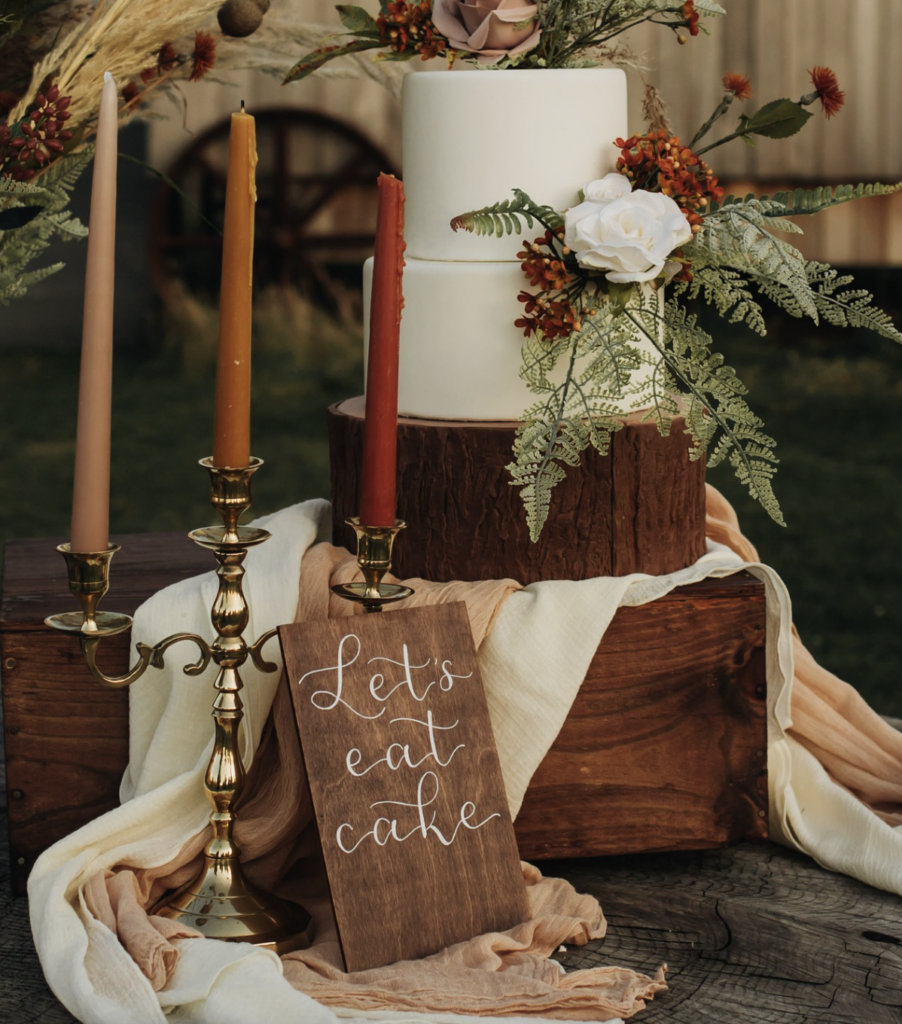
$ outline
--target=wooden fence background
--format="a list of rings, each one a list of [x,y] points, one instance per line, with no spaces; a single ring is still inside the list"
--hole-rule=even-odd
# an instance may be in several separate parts
[[[789,140],[760,140],[753,149],[737,141],[711,154],[712,165],[729,190],[767,192],[802,185],[902,180],[902,0],[720,0],[729,12],[724,19],[702,19],[711,32],[679,45],[671,33],[656,26],[641,26],[626,38],[667,101],[674,131],[689,139],[719,101],[721,76],[728,70],[749,75],[755,96],[743,106],[749,112],[775,97],[797,98],[811,90],[807,69],[823,64],[833,68],[847,97],[844,109],[828,122],[813,105],[816,114],[799,135]],[[250,107],[281,105],[312,107],[350,122],[399,160],[399,111],[393,96],[371,80],[314,77],[283,88],[275,80],[259,75],[236,78]],[[850,204],[804,222],[806,235],[796,243],[808,256],[840,264],[902,264],[902,194]],[[194,132],[227,115],[236,105],[238,90],[204,83],[190,89],[187,125]],[[191,137],[178,118],[153,124],[149,159],[157,166],[166,166]],[[337,24],[332,0],[283,0],[296,3],[314,23]],[[642,76],[631,73],[631,127],[641,131]],[[721,122],[725,132],[735,119],[732,110]]]

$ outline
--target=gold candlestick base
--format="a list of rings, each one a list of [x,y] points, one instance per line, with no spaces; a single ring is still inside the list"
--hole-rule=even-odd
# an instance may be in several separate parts
[[[365,612],[380,612],[384,604],[401,600],[411,596],[414,592],[410,587],[382,582],[385,575],[390,571],[393,547],[398,533],[406,527],[406,523],[397,519],[393,527],[378,527],[361,524],[359,517],[352,517],[345,521],[355,530],[358,544],[357,560],[364,576],[364,583],[341,584],[330,587],[331,592],[342,598],[364,604]]]
[[[239,730],[243,714],[241,668],[249,656],[260,671],[275,672],[279,666],[263,659],[262,648],[278,631],[270,630],[249,646],[243,636],[250,614],[243,591],[244,563],[249,548],[270,538],[267,530],[237,526],[240,515],[249,508],[251,478],[263,462],[255,458],[247,468],[214,467],[210,458],[200,461],[211,476],[211,502],[223,518],[223,526],[198,529],[189,534],[196,543],[212,551],[218,563],[219,589],[211,610],[211,620],[218,636],[212,645],[196,634],[176,633],[153,646],[137,643],[138,663],[121,677],[108,677],[96,666],[96,649],[101,639],[130,627],[130,616],[97,612],[97,605],[109,588],[109,563],[118,546],[112,544],[106,552],[72,553],[67,544],[59,547],[67,562],[70,588],[83,610],[52,616],[45,621],[55,628],[77,634],[92,678],[106,687],[123,688],[140,677],[148,667],[163,668],[165,650],[186,639],[200,648],[200,659],[182,669],[188,675],[200,675],[212,661],[218,666],[213,707],[215,737],[213,754],[205,775],[205,790],[213,809],[210,818],[213,835],[204,850],[204,865],[195,879],[157,903],[151,913],[190,925],[209,938],[247,942],[274,950],[277,955],[308,946],[311,938],[310,916],[303,908],[260,891],[244,877],[233,836],[234,814],[232,808],[245,780],[239,749]]]

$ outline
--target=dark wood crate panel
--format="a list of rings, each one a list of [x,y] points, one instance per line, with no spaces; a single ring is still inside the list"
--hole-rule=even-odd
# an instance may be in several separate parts
[[[563,728],[532,781],[514,826],[522,854],[526,859],[717,847],[742,840],[767,838],[765,628],[764,586],[745,572],[722,580],[711,579],[679,589],[651,604],[619,609],[606,633]]]
[[[397,515],[409,525],[394,551],[397,575],[441,581],[512,578],[524,584],[551,579],[579,579],[642,572],[660,576],[693,564],[705,551],[705,461],[689,462],[690,439],[676,418],[669,436],[662,437],[653,423],[641,423],[641,414],[632,414],[613,436],[607,457],[591,449],[583,453],[579,469],[571,469],[553,491],[549,516],[537,544],[530,541],[519,493],[505,467],[510,462],[517,424],[426,420],[401,417],[398,426]],[[345,520],[359,509],[359,469],[362,450],[363,398],[353,398],[329,408],[334,538],[350,547],[354,538]]]
[[[766,740],[764,682],[764,587],[745,574],[682,588],[648,606],[617,611],[567,723],[533,780],[516,825],[522,855],[535,858],[664,849],[704,848],[766,835]],[[103,689],[90,679],[75,639],[44,627],[44,616],[72,607],[62,560],[51,540],[27,540],[7,544],[0,615],[0,634],[13,886],[21,892],[36,856],[52,843],[117,803],[119,780],[127,762],[127,694]],[[209,555],[180,534],[117,538],[123,549],[113,559],[108,609],[128,612],[164,585],[212,569]],[[130,640],[126,634],[105,643],[101,663],[107,672],[124,672]]]
[[[54,548],[63,538],[10,541],[6,546],[0,612],[0,658],[3,698],[12,881],[16,891],[22,892],[35,858],[49,845],[118,804],[119,783],[128,759],[128,693],[104,688],[94,682],[85,666],[77,638],[48,629],[43,620],[47,615],[77,607],[69,589],[63,558]],[[111,589],[101,607],[130,614],[151,594],[171,583],[215,568],[213,558],[182,533],[112,537],[122,547],[111,563]],[[103,642],[98,659],[101,668],[112,675],[126,671],[130,656],[130,632]]]

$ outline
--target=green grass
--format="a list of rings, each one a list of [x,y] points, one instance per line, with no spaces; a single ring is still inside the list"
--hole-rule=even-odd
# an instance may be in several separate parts
[[[744,531],[788,584],[800,633],[821,663],[856,686],[880,713],[902,716],[902,457],[902,348],[855,332],[810,328],[787,318],[774,320],[770,337],[763,340],[707,317],[706,322],[751,392],[751,403],[778,442],[780,467],[775,486],[789,526],[775,526],[735,481],[727,465],[711,472],[708,479],[736,505]],[[111,520],[113,532],[187,530],[211,521],[206,476],[195,461],[211,452],[213,377],[210,313],[186,300],[165,346],[155,355],[116,355]],[[276,297],[258,325],[261,335],[255,343],[252,451],[267,462],[254,481],[254,511],[261,514],[309,497],[329,495],[325,413],[328,404],[363,390],[354,327],[330,325],[324,318]],[[72,353],[6,353],[0,354],[0,536],[4,538],[68,534],[78,361]]]

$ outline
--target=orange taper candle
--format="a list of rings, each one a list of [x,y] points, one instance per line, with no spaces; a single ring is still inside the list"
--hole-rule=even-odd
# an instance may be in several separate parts
[[[221,283],[213,461],[214,466],[240,468],[250,463],[250,400],[252,276],[254,229],[256,148],[254,119],[246,113],[242,102],[241,112],[232,113],[227,178]]]
[[[108,548],[110,468],[112,361],[117,165],[118,97],[113,77],[107,72],[104,77],[96,135],[87,251],[73,500],[70,547],[77,552],[103,551]]]
[[[379,198],[371,302],[366,388],[366,401],[359,519],[363,525],[385,527],[395,525],[399,344],[401,312],[403,307],[402,280],[404,261],[404,196],[402,183],[392,176],[381,174],[378,179]]]

